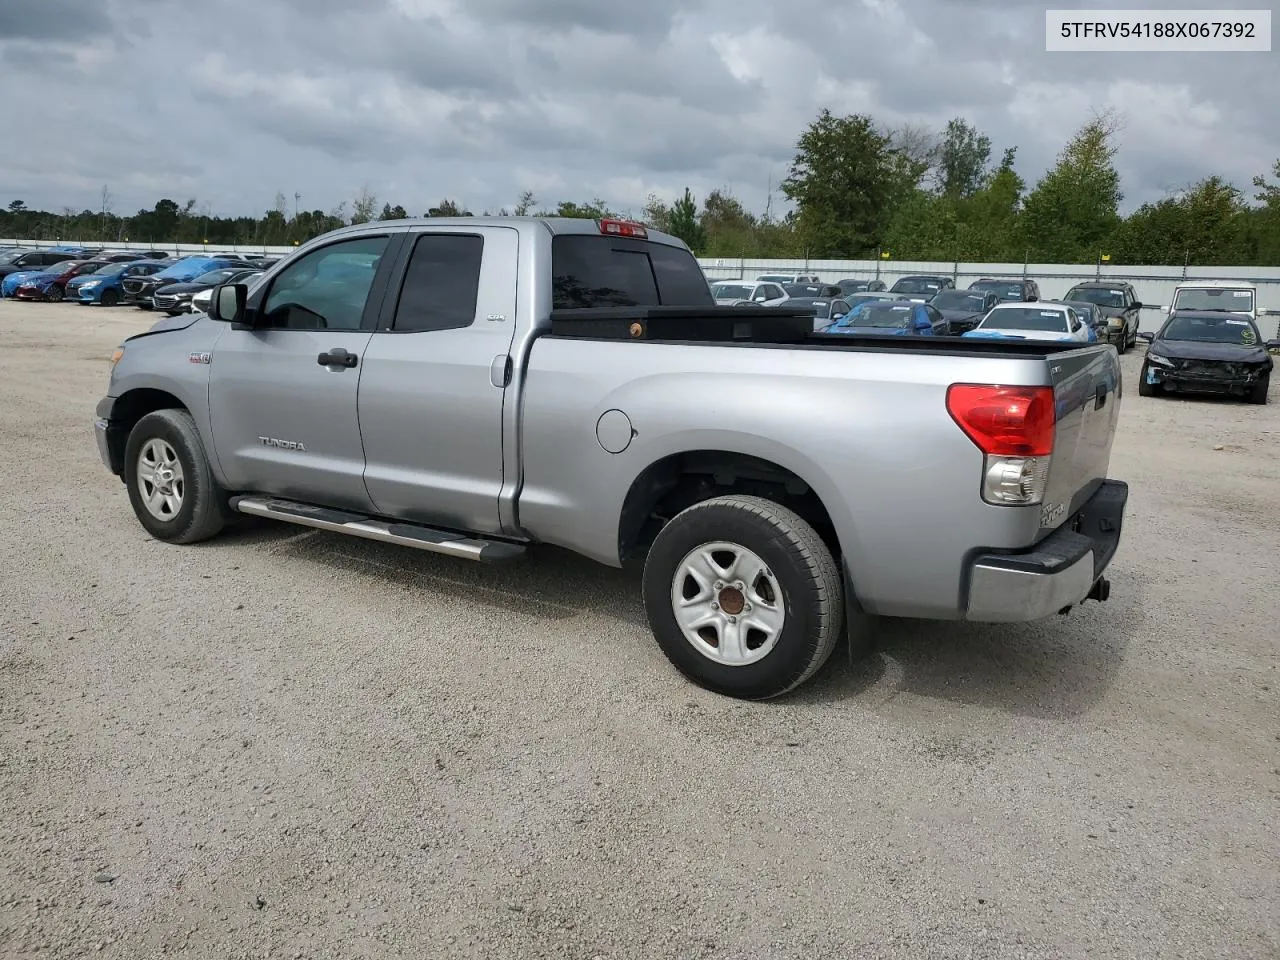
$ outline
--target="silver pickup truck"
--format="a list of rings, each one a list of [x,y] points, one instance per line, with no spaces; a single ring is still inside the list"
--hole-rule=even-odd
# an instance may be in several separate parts
[[[1104,572],[1118,545],[1128,487],[1106,477],[1121,393],[1117,351],[1107,345],[893,336],[833,337],[813,333],[809,314],[761,307],[716,308],[698,262],[678,239],[616,220],[477,218],[381,222],[346,228],[312,240],[252,284],[217,287],[209,313],[166,320],[117,349],[107,395],[97,407],[96,436],[102,459],[124,482],[138,520],[157,539],[185,544],[215,536],[235,517],[247,514],[479,561],[515,560],[536,544],[555,544],[609,565],[643,564],[642,597],[653,633],[671,662],[692,681],[727,695],[760,700],[791,690],[816,673],[843,634],[855,654],[867,651],[876,615],[993,622],[1038,620],[1109,593]]]

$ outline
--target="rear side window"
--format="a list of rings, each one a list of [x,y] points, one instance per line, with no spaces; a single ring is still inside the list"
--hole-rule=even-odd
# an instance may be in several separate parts
[[[554,238],[552,247],[553,309],[564,309],[671,305],[694,306],[713,306],[714,302],[704,275],[692,254],[682,248],[636,239],[586,235],[562,235]]]
[[[411,254],[393,322],[393,330],[419,332],[466,328],[473,323],[476,315],[483,250],[483,238],[476,235],[452,234],[426,234],[418,237]]]

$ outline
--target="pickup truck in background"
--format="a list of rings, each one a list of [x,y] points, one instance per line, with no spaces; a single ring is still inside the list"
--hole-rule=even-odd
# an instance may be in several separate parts
[[[1109,595],[1105,571],[1118,545],[1128,487],[1106,477],[1121,392],[1116,351],[1101,344],[813,334],[809,311],[716,306],[696,260],[680,240],[622,221],[501,217],[377,222],[342,229],[311,241],[252,283],[216,287],[208,315],[181,315],[121,344],[94,424],[100,455],[126,486],[135,515],[153,537],[178,544],[205,540],[240,513],[485,562],[517,559],[536,543],[558,545],[608,565],[643,564],[642,597],[653,635],[671,662],[692,681],[732,697],[763,699],[786,693],[814,675],[844,635],[855,654],[867,651],[876,615],[994,622],[1036,620]]]

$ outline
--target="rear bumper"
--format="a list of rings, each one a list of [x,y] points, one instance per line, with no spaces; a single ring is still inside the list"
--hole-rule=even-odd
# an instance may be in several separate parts
[[[1013,553],[984,553],[972,558],[969,569],[966,619],[983,622],[1019,622],[1036,620],[1056,614],[1090,597],[1115,553],[1119,543],[1128,487],[1122,481],[1106,480],[1073,518],[1028,551]]]

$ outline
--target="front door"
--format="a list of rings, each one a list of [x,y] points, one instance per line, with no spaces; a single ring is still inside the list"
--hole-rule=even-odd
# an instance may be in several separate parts
[[[365,483],[379,514],[472,532],[491,534],[502,532],[499,502],[503,484],[503,409],[516,316],[516,268],[519,263],[519,233],[511,227],[440,227],[407,236],[377,328],[366,350],[366,361],[359,394],[359,421],[366,459]]]
[[[210,419],[216,454],[230,490],[266,494],[363,512],[373,509],[363,481],[364,459],[357,413],[357,389],[390,264],[391,235],[347,239],[311,251],[288,266],[249,299],[245,329],[227,327],[212,350],[210,374]]]

